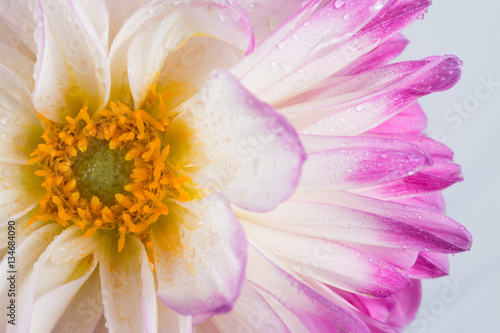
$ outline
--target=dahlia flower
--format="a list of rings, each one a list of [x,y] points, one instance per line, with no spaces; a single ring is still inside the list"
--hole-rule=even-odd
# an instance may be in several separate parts
[[[0,132],[1,271],[8,277],[0,279],[1,305],[0,327],[8,332],[331,332],[399,332],[414,318],[420,299],[420,280],[448,274],[447,255],[470,249],[471,235],[459,224],[443,215],[444,205],[439,191],[462,179],[459,166],[452,163],[452,151],[422,134],[427,120],[417,102],[419,97],[452,87],[460,77],[461,62],[454,56],[429,57],[424,60],[390,63],[408,43],[398,32],[427,12],[430,0],[368,0],[364,1],[290,0],[150,0],[26,0],[0,2]]]

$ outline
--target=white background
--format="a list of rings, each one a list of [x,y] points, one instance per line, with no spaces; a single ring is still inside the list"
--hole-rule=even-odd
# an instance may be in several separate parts
[[[500,332],[500,143],[500,3],[495,0],[435,0],[422,21],[418,21],[402,32],[411,42],[399,60],[421,59],[431,55],[456,54],[464,63],[462,79],[452,90],[423,97],[420,101],[429,119],[427,134],[440,140],[455,151],[455,162],[462,165],[465,181],[451,187],[444,192],[447,203],[447,214],[467,227],[474,237],[474,242],[470,252],[458,254],[451,258],[451,271],[449,277],[424,282],[424,294],[417,320],[408,328],[407,332],[448,333],[477,332],[481,333]],[[480,79],[490,79],[497,83],[495,87],[490,87],[491,93]],[[455,111],[455,104],[465,111],[461,114]],[[489,92],[489,97],[483,97]]]

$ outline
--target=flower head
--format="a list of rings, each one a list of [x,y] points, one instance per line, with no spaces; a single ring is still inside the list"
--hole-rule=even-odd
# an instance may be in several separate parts
[[[16,325],[23,332],[49,332],[80,328],[89,332],[107,327],[110,332],[224,331],[387,332],[401,331],[414,316],[420,299],[420,279],[447,274],[446,254],[470,249],[471,236],[461,225],[441,214],[444,206],[439,191],[461,179],[460,167],[452,162],[452,151],[422,134],[426,119],[416,101],[421,96],[452,87],[460,76],[461,62],[454,56],[430,57],[423,60],[388,64],[408,43],[398,32],[426,12],[430,1],[282,1],[136,1],[24,0],[1,7],[0,69],[2,150],[0,160],[4,176],[0,193],[4,225],[1,232],[16,232],[17,307]],[[5,281],[0,286],[3,302],[10,302]],[[6,253],[0,266],[5,272],[13,254]],[[5,316],[0,321],[1,328],[11,325]]]

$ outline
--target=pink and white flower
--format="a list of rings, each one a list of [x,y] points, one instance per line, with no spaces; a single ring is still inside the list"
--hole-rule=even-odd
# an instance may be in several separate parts
[[[462,179],[460,167],[452,162],[453,152],[424,134],[426,119],[417,98],[451,88],[460,77],[461,61],[454,56],[431,57],[417,61],[390,63],[408,43],[398,32],[426,13],[430,0],[370,0],[366,1],[292,0],[179,0],[124,1],[112,0],[24,0],[0,5],[0,97],[1,233],[6,236],[15,220],[16,290],[16,326],[10,324],[8,316],[0,317],[0,326],[9,332],[266,332],[400,332],[414,318],[420,299],[420,280],[448,274],[447,254],[469,250],[473,239],[464,227],[444,215],[444,201],[439,191]],[[0,244],[1,270],[7,272],[12,249],[5,236]],[[10,302],[8,280],[0,281],[2,307]]]

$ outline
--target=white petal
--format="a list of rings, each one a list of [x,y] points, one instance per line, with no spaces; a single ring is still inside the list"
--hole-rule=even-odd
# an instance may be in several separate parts
[[[149,266],[149,261],[143,244],[133,236],[127,237],[125,245],[122,251],[118,252],[117,239],[108,234],[103,237],[101,245],[97,253],[100,267],[100,275],[105,316],[111,332],[156,332],[157,326],[157,307],[156,303],[154,278]]]
[[[105,0],[73,0],[73,5],[77,8],[76,11],[78,12],[85,11],[93,26],[101,43],[102,48],[107,55],[109,40],[109,15]]]
[[[120,29],[121,29],[124,23],[141,5],[145,4],[149,0],[129,0],[125,1],[121,0],[105,0],[107,5],[107,9],[110,14],[109,17],[109,40],[111,44]]]
[[[37,110],[52,120],[60,121],[67,115],[74,115],[87,104],[91,113],[104,106],[107,102],[109,94],[110,84],[108,61],[100,39],[89,17],[82,7],[74,6],[69,2],[59,3],[53,8],[48,0],[39,0],[40,21],[37,32],[40,36],[37,40],[38,48],[37,62],[35,70],[35,88],[33,98],[33,102]]]
[[[93,333],[103,313],[103,308],[101,290],[98,271],[94,271],[87,281],[83,285],[74,297],[70,303],[54,328],[52,332],[66,332]]]
[[[32,232],[27,232],[21,233],[21,231],[16,229],[17,233],[16,255],[18,260],[14,266],[14,268],[17,272],[16,281],[19,289],[29,272],[55,236],[61,232],[62,228],[54,222],[53,224],[46,225]],[[0,304],[2,308],[6,308],[9,301],[7,295],[10,282],[6,279],[0,279]],[[5,256],[0,264],[0,268],[3,273],[11,270],[7,262],[8,258]],[[0,328],[4,328],[8,319],[8,316],[0,316]],[[29,234],[22,243],[20,242],[21,234],[31,233]]]
[[[29,274],[19,287],[18,302],[18,306],[25,311],[18,313],[19,327],[20,331],[30,331],[31,327],[35,327],[42,332],[50,332],[60,316],[64,313],[65,309],[82,284],[86,281],[95,268],[97,263],[93,260],[89,261],[86,259],[78,262],[62,265],[54,265],[50,260],[50,256],[54,248],[60,243],[75,237],[81,237],[82,233],[76,226],[63,231],[60,235],[56,236],[40,257],[33,267]],[[47,307],[47,303],[52,304]]]
[[[305,157],[301,144],[293,128],[270,106],[259,101],[240,85],[236,79],[224,71],[215,71],[200,93],[179,107],[180,115],[172,122],[169,133],[171,144],[170,157],[181,170],[191,174],[195,182],[202,187],[222,193],[234,204],[246,209],[261,211],[269,210],[288,197],[294,190],[300,175],[301,166]],[[191,132],[185,140],[187,128]]]
[[[16,165],[0,162],[0,173],[3,177],[0,177],[0,222],[5,223],[9,220],[14,220],[18,217],[22,216],[35,207],[45,192],[41,185],[41,177],[34,175],[35,168],[31,166]]]
[[[4,29],[1,29],[2,33],[2,37],[6,36],[5,40],[1,39],[3,41],[7,40],[12,47],[18,46],[19,50],[28,51],[24,54],[35,52],[36,46],[33,37],[36,25],[33,15],[36,0],[25,0],[21,1],[3,1],[6,5],[2,5],[0,13],[0,22],[8,26],[8,30]]]
[[[226,312],[230,310],[240,291],[246,259],[246,239],[243,231],[228,203],[221,195],[213,194],[196,203],[185,204],[186,208],[170,207],[170,214],[153,225],[152,234],[155,252],[155,264],[158,282],[158,297],[169,307],[182,314],[196,314],[206,312]]]
[[[221,332],[255,332],[255,333],[267,331],[268,332],[291,332],[263,297],[254,289],[254,285],[250,282],[246,281],[234,308],[230,313],[218,315],[211,318],[211,320]]]
[[[31,93],[29,89],[26,85],[26,81],[16,75],[0,64],[0,130],[1,134],[0,145],[0,161],[9,163],[26,164],[29,158],[29,154],[35,150],[37,146],[41,141],[40,135],[44,132],[31,102]],[[6,64],[21,66],[24,58],[19,53],[19,62],[7,59]],[[1,178],[10,176],[4,173]],[[22,75],[27,75],[21,71],[17,71]],[[0,46],[0,53],[4,51]]]
[[[34,62],[30,58],[26,57],[23,53],[7,44],[0,42],[0,66],[7,69],[11,71],[22,80],[22,81],[30,91],[33,90],[34,85],[33,74],[34,66]]]
[[[110,51],[110,60],[113,86],[111,99],[124,99],[123,94],[128,94],[129,88],[132,94],[135,106],[139,107],[149,91],[170,52],[180,48],[189,38],[195,35],[207,35],[223,40],[242,50],[252,49],[253,43],[253,37],[248,19],[242,10],[230,4],[220,5],[215,1],[208,3],[199,1],[171,3],[157,1],[153,1],[139,8],[126,22],[116,37]],[[125,85],[129,81],[129,87]]]

